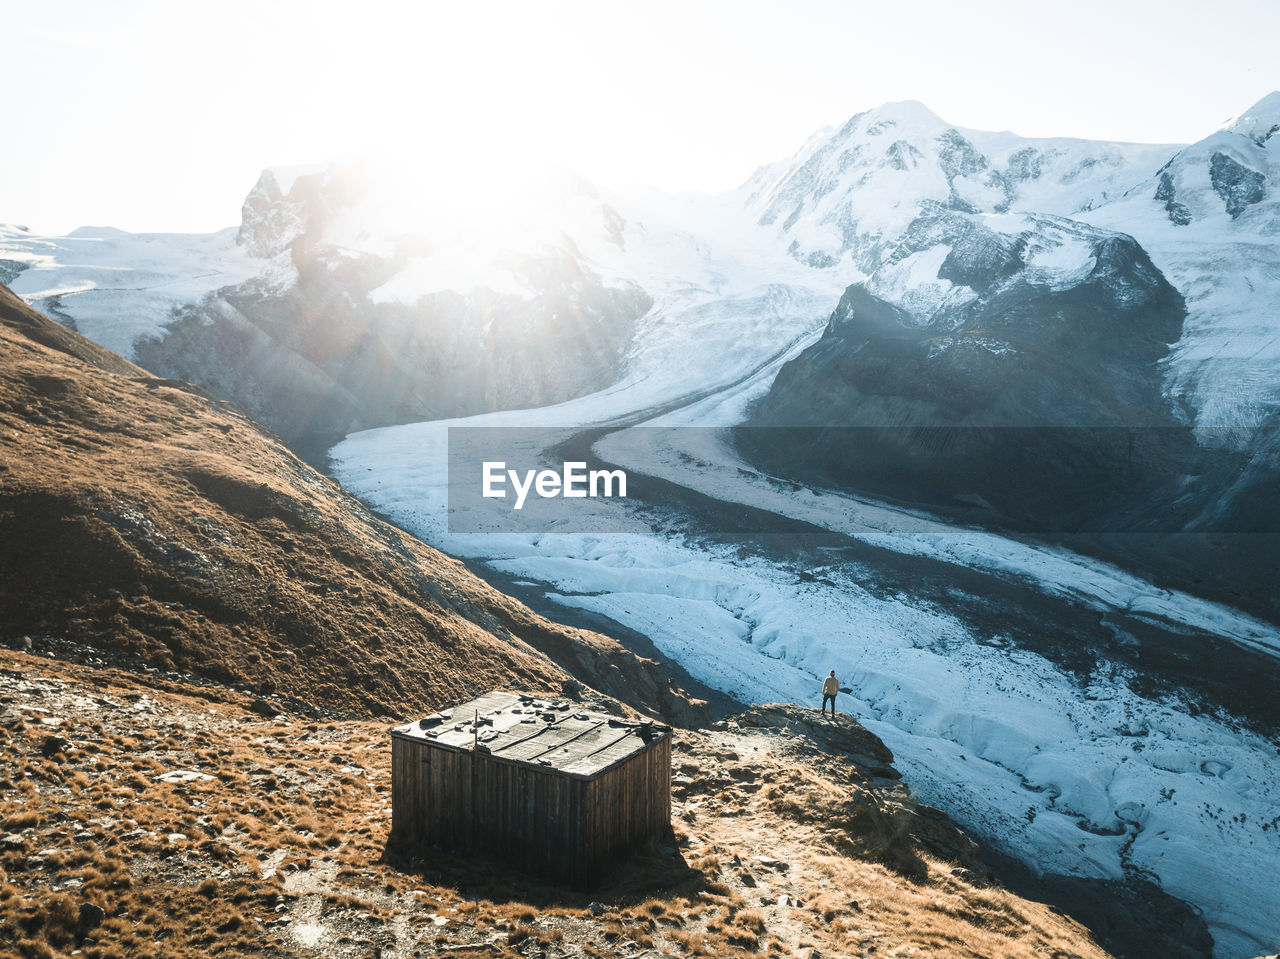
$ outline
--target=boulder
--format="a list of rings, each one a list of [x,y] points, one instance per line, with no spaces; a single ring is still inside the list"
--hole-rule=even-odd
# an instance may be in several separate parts
[[[82,902],[79,908],[79,927],[82,932],[86,932],[95,928],[101,924],[106,916],[105,909],[91,902]]]
[[[252,712],[263,717],[272,718],[281,714],[282,710],[280,706],[269,700],[264,698],[258,698],[253,700],[249,707]]]

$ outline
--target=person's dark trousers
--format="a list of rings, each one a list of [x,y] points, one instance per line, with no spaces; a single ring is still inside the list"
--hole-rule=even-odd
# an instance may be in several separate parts
[[[835,704],[836,696],[832,694],[824,694],[823,699],[822,710],[825,716],[828,702],[830,702],[831,708],[831,714],[834,719],[835,712]]]

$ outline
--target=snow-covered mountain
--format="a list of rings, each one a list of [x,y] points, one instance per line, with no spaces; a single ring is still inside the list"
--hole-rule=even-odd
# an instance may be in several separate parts
[[[749,205],[760,221],[788,243],[792,255],[818,265],[832,265],[846,258],[867,274],[873,272],[895,247],[898,238],[922,211],[949,210],[1002,213],[1023,211],[1071,216],[1119,197],[1134,183],[1165,161],[1176,147],[1060,139],[1026,139],[1010,133],[989,133],[952,126],[915,101],[904,101],[857,114],[836,131],[819,131],[790,159],[760,168],[743,187]]]
[[[1182,333],[1163,366],[1167,391],[1189,404],[1197,425],[1209,427],[1257,427],[1280,402],[1280,167],[1280,93],[1270,94],[1216,133],[1188,147],[1027,138],[952,127],[916,102],[890,104],[852,117],[840,130],[815,135],[792,159],[759,169],[744,188],[749,209],[801,259],[821,265],[847,263],[869,276],[902,260],[897,249],[919,217],[935,218],[941,210],[986,214],[1029,213],[1070,218],[1133,236],[1186,299],[1189,313]],[[903,290],[910,295],[937,295],[938,277],[917,260]],[[887,277],[871,283],[884,288]]]
[[[1169,392],[1185,397],[1195,412],[1196,424],[1205,428],[1203,442],[1217,442],[1212,431],[1255,427],[1280,408],[1280,133],[1280,94],[1270,94],[1219,131],[1178,152],[1114,202],[1083,215],[1089,222],[1133,235],[1187,300],[1188,315],[1181,338],[1175,343],[1165,367]]]
[[[840,245],[818,249],[819,259],[857,261],[870,274],[848,291],[821,340],[784,367],[752,419],[758,425],[897,427],[856,442],[835,442],[829,434],[785,433],[754,445],[761,466],[954,510],[960,501],[995,509],[984,517],[1042,529],[1079,529],[1078,503],[1091,515],[1083,527],[1114,532],[1268,533],[1280,528],[1274,454],[1280,397],[1280,209],[1274,193],[1280,98],[1273,94],[1205,140],[1150,163],[1154,148],[1052,141],[1011,143],[1011,137],[956,130],[914,104],[893,104],[858,117],[806,151],[779,176],[765,169],[752,182],[772,181],[768,194],[752,194],[767,229],[779,201],[810,185],[780,231]],[[1280,614],[1269,571],[1276,560],[1273,541],[1201,539],[1179,548],[1129,537],[1092,547],[1183,586],[1209,585],[1211,594],[1272,617]],[[1051,427],[1052,431],[989,433],[955,428],[972,426]],[[1009,175],[1010,156],[1035,157],[1026,180]],[[887,129],[904,138],[915,166],[900,163],[905,149],[884,141]],[[1193,427],[1199,449],[1188,447],[1185,427]],[[792,254],[813,259],[793,238]],[[950,430],[943,454],[937,428]],[[853,225],[837,237],[830,228]]]
[[[224,287],[245,282],[263,267],[236,242],[236,231],[231,228],[207,235],[159,234],[131,234],[108,227],[83,227],[63,237],[42,236],[24,227],[0,225],[0,280],[35,308],[117,353],[132,359],[136,342],[146,338],[163,336],[176,311]]]
[[[643,351],[656,302],[681,286],[711,291],[750,269],[757,280],[836,290],[866,278],[877,294],[896,284],[916,312],[951,288],[930,266],[945,260],[945,238],[916,251],[922,222],[936,224],[943,213],[1068,219],[1133,236],[1188,302],[1183,332],[1162,367],[1166,389],[1201,426],[1257,426],[1280,401],[1280,295],[1275,156],[1280,97],[1273,93],[1209,138],[1189,147],[1028,138],[955,127],[914,101],[886,104],[812,136],[793,157],[760,168],[739,191],[721,198],[605,193],[571,174],[497,175],[468,186],[418,176],[412,162],[267,169],[246,198],[238,230],[205,237],[133,236],[100,228],[53,239],[10,228],[0,235],[0,272],[24,298],[122,353],[235,399],[288,436],[564,400],[626,377],[629,350]]]
[[[314,436],[331,440],[355,429],[434,416],[562,400],[608,384],[619,376],[621,356],[652,300],[632,282],[604,280],[582,253],[602,245],[622,247],[624,222],[582,180],[562,177],[476,215],[465,197],[453,197],[444,209],[403,200],[416,185],[370,164],[265,171],[246,199],[239,228],[209,237],[131,236],[114,231],[80,231],[67,238],[35,237],[11,228],[0,243],[12,287],[34,305],[161,374],[200,383],[299,444]]]

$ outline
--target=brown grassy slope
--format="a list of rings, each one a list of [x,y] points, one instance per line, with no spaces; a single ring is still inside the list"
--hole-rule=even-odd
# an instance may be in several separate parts
[[[634,656],[610,638],[552,623],[474,577],[462,565],[378,519],[331,480],[312,470],[238,410],[178,381],[160,380],[31,310],[0,286],[0,639],[35,634],[62,637],[154,664],[359,713],[402,716],[498,686],[558,689],[568,674],[609,695],[677,722],[689,722],[699,713],[654,662]]]
[[[0,957],[30,959],[77,955],[90,959],[227,956],[416,959],[448,955],[492,959],[703,957],[910,956],[955,959],[1105,959],[1106,955],[1074,921],[993,885],[980,874],[973,845],[942,816],[914,803],[889,766],[885,747],[849,719],[828,727],[846,752],[816,751],[803,723],[819,724],[815,711],[783,706],[751,710],[739,731],[677,733],[673,836],[613,870],[602,887],[580,894],[522,878],[490,864],[425,852],[414,858],[388,848],[390,770],[386,725],[364,720],[309,722],[290,715],[267,720],[249,713],[247,698],[217,685],[156,684],[135,672],[94,669],[0,649]]]

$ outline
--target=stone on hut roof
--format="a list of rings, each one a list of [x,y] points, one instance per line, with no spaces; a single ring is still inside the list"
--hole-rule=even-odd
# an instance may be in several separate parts
[[[463,752],[475,749],[498,759],[534,766],[578,778],[593,778],[647,749],[654,743],[671,735],[671,728],[646,719],[634,721],[586,710],[571,701],[539,699],[530,695],[495,691],[463,704],[393,729],[392,735],[427,742],[437,747]]]

